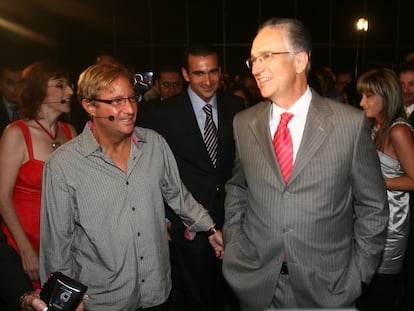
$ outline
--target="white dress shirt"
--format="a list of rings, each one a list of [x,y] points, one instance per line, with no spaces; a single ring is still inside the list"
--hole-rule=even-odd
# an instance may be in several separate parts
[[[301,141],[303,135],[304,129],[312,95],[309,86],[305,92],[297,101],[294,105],[287,110],[280,107],[273,103],[270,109],[270,119],[269,123],[271,135],[272,140],[279,124],[281,113],[288,112],[294,115],[288,125],[291,134],[293,145],[293,162],[295,161],[296,157]]]

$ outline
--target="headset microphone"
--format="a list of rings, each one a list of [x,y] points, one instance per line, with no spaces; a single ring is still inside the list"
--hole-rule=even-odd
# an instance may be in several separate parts
[[[107,119],[112,122],[113,120],[114,122],[115,118],[113,115],[109,115],[111,116],[103,117],[94,116],[94,118],[102,118]]]

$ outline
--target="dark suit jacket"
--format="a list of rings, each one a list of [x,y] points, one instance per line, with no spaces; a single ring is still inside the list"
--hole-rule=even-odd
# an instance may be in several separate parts
[[[218,157],[216,169],[212,164],[206,149],[202,135],[198,126],[197,122],[188,93],[185,91],[171,99],[160,102],[141,103],[138,108],[138,117],[137,122],[139,126],[152,128],[165,137],[175,156],[183,182],[194,197],[198,201],[208,210],[219,228],[223,225],[224,217],[223,207],[225,194],[224,189],[225,182],[231,177],[234,162],[234,143],[232,125],[235,114],[243,109],[243,104],[241,99],[230,94],[222,93],[217,93],[218,117]]]
[[[10,120],[7,109],[4,104],[2,95],[0,93],[0,138],[1,136],[1,135],[6,126],[10,123]]]

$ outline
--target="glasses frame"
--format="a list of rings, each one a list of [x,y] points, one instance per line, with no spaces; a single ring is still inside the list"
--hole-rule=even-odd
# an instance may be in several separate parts
[[[142,96],[141,94],[137,94],[129,97],[119,98],[111,99],[107,99],[93,98],[89,101],[100,102],[116,107],[119,107],[125,105],[127,101],[131,103],[137,104],[138,103],[142,100]]]
[[[266,61],[272,58],[277,55],[282,55],[294,53],[299,53],[295,51],[288,51],[278,52],[266,51],[268,52],[264,52],[259,55],[255,57],[251,57],[246,60],[245,63],[248,69],[252,69],[253,64],[258,60],[262,61],[260,62]]]

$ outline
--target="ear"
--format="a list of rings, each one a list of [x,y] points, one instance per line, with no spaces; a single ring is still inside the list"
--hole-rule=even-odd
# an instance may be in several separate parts
[[[307,53],[305,52],[300,52],[295,55],[295,65],[296,71],[297,73],[301,73],[304,71],[306,71],[309,60],[309,57]]]
[[[92,101],[86,99],[82,99],[82,101],[81,103],[83,107],[88,114],[88,115],[93,116],[94,116],[96,111],[96,107],[92,102]]]
[[[190,82],[190,80],[188,72],[186,68],[183,67],[181,68],[183,77],[184,78],[186,82]]]

